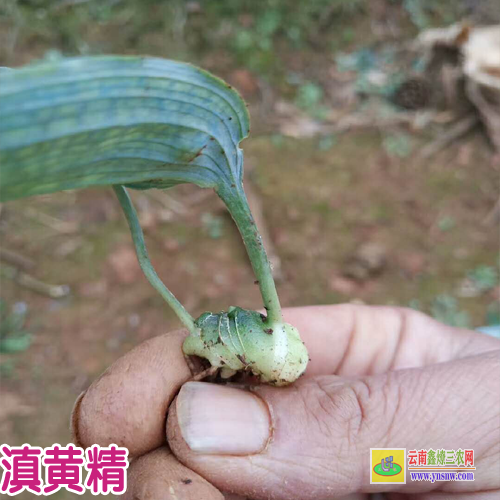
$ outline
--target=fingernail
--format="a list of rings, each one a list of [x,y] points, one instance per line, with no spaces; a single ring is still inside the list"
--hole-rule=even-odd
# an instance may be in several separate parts
[[[182,388],[177,399],[177,412],[180,429],[184,439],[192,451],[207,454],[221,454],[244,455],[259,453],[264,449],[270,437],[270,418],[268,408],[262,400],[250,392],[230,387],[200,382],[187,382]]]

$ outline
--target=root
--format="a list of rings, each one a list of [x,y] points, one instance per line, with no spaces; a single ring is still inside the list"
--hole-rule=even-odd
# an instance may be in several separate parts
[[[204,378],[214,377],[216,376],[219,370],[219,368],[215,366],[212,366],[194,375],[190,381],[200,381],[206,379]]]
[[[192,375],[192,376],[196,376],[197,373],[199,373],[199,365],[196,365],[196,364],[191,356],[184,354],[184,357],[187,365]]]

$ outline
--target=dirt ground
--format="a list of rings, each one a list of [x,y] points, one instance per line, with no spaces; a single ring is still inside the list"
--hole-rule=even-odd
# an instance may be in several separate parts
[[[282,277],[277,285],[283,305],[329,304],[350,301],[415,307],[434,314],[445,301],[458,318],[466,314],[471,328],[486,324],[487,312],[498,298],[498,285],[473,294],[462,291],[473,269],[487,266],[496,269],[498,256],[498,228],[488,223],[487,217],[497,200],[500,164],[480,127],[429,159],[419,159],[417,152],[443,130],[438,126],[425,131],[404,130],[412,152],[402,156],[391,154],[386,138],[401,131],[370,128],[337,135],[286,137],[279,123],[269,122],[262,99],[287,100],[287,91],[280,82],[261,78],[234,59],[221,58],[218,72],[215,52],[200,61],[232,82],[248,98],[253,122],[251,137],[242,144],[247,168],[246,184],[250,184],[262,204],[262,210],[274,248],[281,261]],[[39,446],[70,442],[69,417],[74,400],[114,360],[144,340],[179,327],[177,319],[146,281],[136,261],[127,226],[111,189],[87,189],[4,203],[0,216],[1,247],[34,262],[27,272],[46,284],[69,286],[70,293],[58,300],[36,292],[1,273],[1,297],[11,307],[19,304],[28,311],[26,328],[33,336],[32,344],[23,352],[0,354],[1,395],[0,414],[0,442],[18,446],[26,442]],[[261,308],[258,290],[237,231],[216,194],[190,186],[179,186],[165,193],[133,192],[151,256],[160,276],[194,317],[208,310],[219,311],[234,305],[250,308]],[[301,56],[289,49],[284,60],[295,71],[305,71],[329,82],[323,68],[333,66],[331,52],[315,53],[306,66],[307,50]],[[47,41],[32,45],[25,40],[13,52],[17,62],[26,62],[45,53]],[[338,110],[342,97],[332,92],[320,105]],[[375,265],[363,268],[363,252],[375,254]],[[156,55],[164,55],[152,32],[147,35]],[[101,31],[87,34],[95,43],[104,35]],[[125,50],[139,50],[129,42]]]

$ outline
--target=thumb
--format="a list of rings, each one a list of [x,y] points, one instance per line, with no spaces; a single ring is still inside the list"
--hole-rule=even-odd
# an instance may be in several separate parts
[[[182,388],[169,413],[167,431],[170,447],[178,459],[220,489],[257,499],[329,499],[355,492],[394,491],[423,492],[438,488],[488,490],[500,487],[498,476],[500,432],[498,426],[500,415],[499,385],[500,367],[498,352],[416,369],[401,370],[353,380],[344,380],[335,376],[326,376],[302,381],[287,388],[257,387],[251,392],[236,388],[199,382],[187,382]],[[407,477],[407,485],[370,485],[370,448],[445,449],[471,448],[475,450],[476,480],[472,483],[413,483]],[[487,460],[481,468],[483,457]]]

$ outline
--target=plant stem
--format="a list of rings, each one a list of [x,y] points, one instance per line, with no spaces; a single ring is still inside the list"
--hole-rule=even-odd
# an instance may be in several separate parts
[[[261,294],[267,314],[268,321],[273,324],[279,323],[283,323],[283,319],[279,300],[269,261],[259,232],[249,207],[247,199],[242,187],[235,187],[229,188],[221,186],[216,192],[226,205],[232,217],[236,224],[244,242],[254,273],[258,281]]]
[[[197,335],[197,330],[194,324],[194,320],[178,300],[164,284],[157,274],[151,262],[145,245],[144,236],[137,215],[127,191],[122,185],[114,185],[113,188],[121,205],[131,231],[133,241],[140,266],[146,277],[151,284],[160,294],[173,310],[184,325],[192,334]]]

